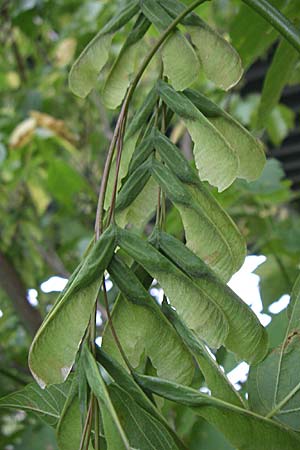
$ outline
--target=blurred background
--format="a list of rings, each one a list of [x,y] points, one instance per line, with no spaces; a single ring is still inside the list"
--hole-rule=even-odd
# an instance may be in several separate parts
[[[77,99],[68,88],[68,72],[73,61],[88,42],[124,2],[120,0],[109,1],[91,0],[0,0],[0,397],[32,381],[27,366],[28,349],[34,334],[68,277],[79,261],[93,233],[98,190],[104,159],[117,115],[103,106],[101,99],[101,78],[98,86],[86,100]],[[241,56],[246,73],[241,82],[229,94],[217,90],[212,83],[203,78],[195,86],[218,103],[265,142],[268,162],[260,179],[250,184],[239,180],[221,194],[212,191],[238,225],[247,241],[249,257],[241,272],[230,281],[231,285],[255,311],[269,331],[271,347],[282,341],[291,286],[299,269],[300,245],[299,189],[300,185],[300,133],[299,122],[300,100],[300,60],[293,52],[289,54],[289,64],[277,55],[280,41],[276,32],[265,22],[236,0],[214,0],[197,9],[201,16],[230,40]],[[2,409],[0,413],[0,450],[55,450],[56,446],[53,431],[30,414]],[[178,418],[181,435],[190,434],[190,449],[221,450],[231,448],[217,432],[199,419],[187,416]],[[216,356],[239,390],[245,388],[247,367],[220,348]],[[177,210],[168,208],[167,230],[183,239],[182,225]],[[180,125],[173,123],[168,133],[178,134],[178,142],[186,155],[190,154],[191,141]],[[293,20],[300,14],[291,0],[272,0],[274,4]],[[111,56],[104,76],[125,39],[126,28],[115,36]],[[155,62],[144,76],[140,92],[148,89],[157,75]],[[151,46],[156,33],[150,29],[145,45]],[[112,286],[108,295],[113,303],[116,293]],[[99,336],[105,318],[99,313]],[[137,93],[133,104],[142,102],[142,94]],[[155,288],[152,295],[160,295]]]

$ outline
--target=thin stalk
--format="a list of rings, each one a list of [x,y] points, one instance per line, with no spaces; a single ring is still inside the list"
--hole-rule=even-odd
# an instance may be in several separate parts
[[[95,230],[96,240],[98,240],[103,230],[103,222],[104,204],[109,174],[114,153],[115,148],[119,133],[119,129],[120,125],[123,121],[127,106],[124,102],[120,113],[117,122],[110,145],[105,163],[104,169],[101,182],[98,200],[96,216],[95,225]]]
[[[108,322],[109,325],[116,344],[124,361],[128,368],[131,373],[133,372],[133,369],[128,359],[115,330],[110,312],[106,288],[105,283],[105,279],[103,276],[103,293],[106,311],[107,312]]]
[[[169,35],[182,19],[194,9],[207,0],[196,0],[177,17],[161,35],[153,47],[146,56],[140,68],[128,90],[124,100],[122,106],[117,122],[107,156],[103,173],[99,194],[98,201],[95,224],[95,230],[96,240],[98,240],[102,231],[103,225],[103,212],[106,191],[110,169],[116,144],[119,134],[119,129],[123,126],[123,122],[127,115],[129,104],[136,88],[144,72],[155,54]]]
[[[282,36],[286,38],[295,49],[300,53],[300,36],[299,32],[292,22],[277,9],[266,0],[243,0],[246,4],[272,25]]]
[[[85,445],[86,439],[89,445],[91,431],[92,415],[92,397],[90,400],[88,409],[85,422],[84,425],[81,437],[80,445],[79,446],[79,450],[85,450]]]
[[[121,126],[120,130],[117,143],[117,150],[116,169],[112,198],[109,216],[108,223],[110,223],[114,220],[115,208],[116,197],[117,193],[118,183],[119,172],[120,168],[123,145],[123,141],[124,133],[126,125],[126,116],[124,116],[124,119],[122,123],[122,128]]]

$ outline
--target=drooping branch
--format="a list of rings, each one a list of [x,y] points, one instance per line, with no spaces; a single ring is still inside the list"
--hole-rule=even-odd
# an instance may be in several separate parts
[[[4,254],[0,252],[0,286],[6,293],[10,299],[15,310],[23,324],[30,334],[34,335],[42,322],[42,318],[38,310],[34,309],[27,300],[27,290],[22,279],[11,262],[9,260]]]

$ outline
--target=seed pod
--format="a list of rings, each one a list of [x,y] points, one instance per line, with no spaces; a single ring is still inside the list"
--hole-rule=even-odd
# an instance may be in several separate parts
[[[150,177],[151,173],[149,169],[151,165],[150,161],[146,161],[141,165],[129,176],[118,194],[116,206],[116,212],[121,211],[128,207],[136,198],[140,192],[141,192],[148,181]]]
[[[101,236],[83,262],[69,286],[59,301],[46,317],[32,343],[29,354],[29,366],[33,375],[42,388],[50,384],[57,384],[63,382],[67,377],[74,363],[77,352],[86,329],[99,291],[103,274],[111,259],[116,246],[116,227],[110,226]]]
[[[184,225],[188,247],[208,264],[226,282],[240,267],[243,263],[246,251],[245,243],[237,228],[225,211],[221,208],[212,195],[206,190],[189,164],[175,145],[160,133],[156,132],[154,141],[155,147],[163,160],[172,170],[157,161],[152,161],[152,174],[163,190],[179,211]]]
[[[97,83],[99,74],[106,63],[108,59],[113,33],[126,24],[139,10],[138,0],[131,0],[125,7],[120,10],[119,14],[115,15],[105,26],[87,45],[73,64],[69,74],[69,85],[71,90],[77,95],[83,99],[87,96]]]
[[[217,347],[226,341],[228,330],[228,325],[224,315],[219,308],[210,297],[202,294],[192,280],[188,277],[169,260],[165,257],[151,245],[142,239],[135,233],[119,229],[118,232],[118,244],[125,252],[141,265],[150,273],[153,278],[157,279],[171,303],[176,309],[179,315],[189,328],[193,329],[200,338],[204,339],[207,343],[213,347]]]
[[[210,296],[226,316],[229,326],[229,331],[225,341],[225,346],[240,358],[252,363],[258,363],[265,355],[268,348],[268,341],[266,332],[256,316],[250,308],[225,284],[205,265],[203,261],[192,252],[180,241],[166,233],[157,231],[156,241],[158,242],[161,250],[170,260],[193,280],[204,294]]]
[[[108,268],[109,273],[121,292],[114,306],[112,314],[112,321],[118,338],[127,357],[134,368],[143,366],[149,357],[160,376],[179,382],[190,384],[194,371],[194,365],[190,354],[174,330],[163,315],[158,305],[141,283],[133,271],[127,267],[121,259],[115,255]],[[123,363],[109,324],[107,324],[103,337],[103,349],[118,360]],[[143,271],[138,270],[139,275],[146,278],[146,284],[149,280],[149,275]],[[134,269],[137,270],[139,266],[135,265]]]
[[[264,167],[266,160],[263,143],[258,139],[257,139],[236,120],[225,111],[203,95],[196,91],[189,89],[184,92],[184,93],[202,113],[206,115],[209,119],[209,120],[227,140],[238,156],[239,160],[239,167],[237,175],[239,178],[243,178],[249,181],[253,181],[259,177]],[[216,111],[216,114],[212,114],[212,111]]]

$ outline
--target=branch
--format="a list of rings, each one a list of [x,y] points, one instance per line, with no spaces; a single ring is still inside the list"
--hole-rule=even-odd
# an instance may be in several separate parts
[[[0,252],[0,286],[6,293],[10,299],[16,312],[27,330],[30,334],[34,335],[42,322],[42,318],[38,310],[34,309],[27,300],[27,290],[20,276],[12,264],[5,255]]]

